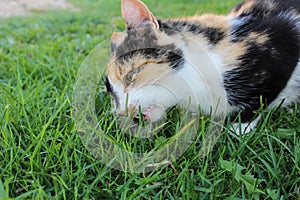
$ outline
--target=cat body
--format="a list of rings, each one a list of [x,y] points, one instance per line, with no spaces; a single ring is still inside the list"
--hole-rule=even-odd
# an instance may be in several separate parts
[[[138,0],[122,0],[122,12],[128,31],[124,33],[113,33],[111,40],[112,47],[111,61],[107,69],[106,88],[113,98],[116,111],[122,115],[127,115],[128,111],[137,114],[140,106],[145,120],[155,121],[159,120],[167,109],[175,105],[189,106],[189,109],[196,112],[199,107],[202,112],[209,115],[213,113],[217,116],[230,116],[234,118],[240,113],[243,124],[243,131],[249,131],[255,126],[260,117],[258,115],[254,120],[255,112],[263,104],[269,107],[275,107],[280,105],[287,106],[295,102],[299,102],[300,96],[300,64],[299,60],[300,46],[300,1],[296,0],[246,0],[234,8],[231,13],[225,16],[209,14],[185,18],[158,20],[154,17],[145,4]]]

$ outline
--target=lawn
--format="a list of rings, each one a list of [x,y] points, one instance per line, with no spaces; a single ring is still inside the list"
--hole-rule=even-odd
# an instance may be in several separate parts
[[[199,157],[201,137],[197,137],[185,153],[170,165],[145,173],[128,173],[109,168],[96,158],[85,148],[76,128],[72,110],[73,90],[79,68],[84,60],[97,44],[107,40],[113,31],[121,31],[125,29],[120,14],[120,0],[115,0],[72,0],[74,4],[82,9],[81,13],[66,11],[37,12],[32,16],[1,19],[0,24],[0,173],[0,199],[154,199],[279,199],[300,200],[300,131],[299,106],[295,105],[291,110],[280,109],[276,111],[263,112],[263,119],[256,130],[245,136],[238,136],[230,132],[225,128],[212,151],[206,157]],[[157,17],[162,18],[200,14],[205,12],[226,13],[238,0],[172,0],[145,0],[145,2]],[[109,106],[108,97],[97,103],[97,109],[108,118]],[[199,129],[199,135],[205,135],[206,129]]]

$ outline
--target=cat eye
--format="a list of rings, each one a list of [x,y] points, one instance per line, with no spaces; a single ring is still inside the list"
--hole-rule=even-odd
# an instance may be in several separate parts
[[[136,80],[137,70],[133,70],[127,74],[126,79],[126,84],[129,85],[135,82]]]

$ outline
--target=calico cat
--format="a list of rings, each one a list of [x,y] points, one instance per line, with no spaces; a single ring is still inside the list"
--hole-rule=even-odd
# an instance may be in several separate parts
[[[127,33],[113,33],[111,40],[111,61],[108,66],[105,80],[106,90],[112,97],[116,111],[121,115],[132,113],[137,114],[139,106],[142,110],[144,119],[153,122],[159,120],[167,109],[178,104],[185,106],[190,105],[192,110],[197,111],[198,106],[204,114],[214,113],[218,116],[225,115],[234,118],[240,113],[242,124],[235,127],[241,127],[243,132],[247,132],[254,128],[261,117],[255,114],[262,104],[269,108],[288,105],[300,102],[300,64],[299,60],[300,46],[300,0],[247,0],[239,4],[227,16],[208,14],[198,16],[183,18],[160,20],[155,18],[144,3],[139,0],[122,0],[122,15],[127,27]]]

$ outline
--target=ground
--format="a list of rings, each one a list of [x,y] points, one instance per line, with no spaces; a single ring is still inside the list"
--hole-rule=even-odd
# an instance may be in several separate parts
[[[43,11],[51,9],[70,9],[75,11],[79,11],[79,9],[74,6],[66,0],[0,0],[0,17],[4,17],[19,16],[28,15],[33,12]]]

